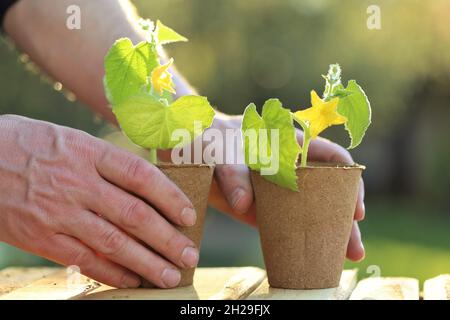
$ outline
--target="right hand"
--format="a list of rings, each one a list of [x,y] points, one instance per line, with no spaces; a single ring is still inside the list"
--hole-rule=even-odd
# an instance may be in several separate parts
[[[215,176],[210,194],[210,204],[217,209],[251,225],[257,226],[256,217],[256,209],[249,170],[246,165],[241,164],[237,165],[226,165],[216,165]],[[348,151],[335,143],[320,137],[312,141],[309,150],[309,160],[325,162],[338,162],[350,164],[354,163],[353,159]],[[361,233],[358,225],[358,221],[362,221],[365,215],[364,198],[364,184],[361,178],[355,210],[353,225],[347,249],[347,258],[353,261],[359,261],[363,259],[365,254],[365,250],[361,238]],[[220,114],[216,116],[213,127],[224,132],[229,129],[236,130],[240,130],[242,120],[242,116],[228,116]],[[303,138],[303,132],[297,129],[297,139],[301,145]],[[234,144],[235,142],[232,138],[231,145],[227,149],[232,151],[235,150]],[[239,157],[235,155],[230,159],[239,158],[243,159],[243,155]],[[242,149],[237,149],[238,152],[242,152]],[[225,146],[230,141],[226,141]]]
[[[199,255],[194,243],[179,232],[168,221],[178,225],[187,226],[195,224],[196,215],[192,204],[176,185],[154,166],[143,159],[80,131],[18,116],[5,115],[0,117],[0,240],[27,251],[65,265],[77,265],[82,273],[103,283],[116,287],[127,288],[139,286],[141,276],[161,288],[175,287],[180,281],[179,268],[188,268],[196,266]]]

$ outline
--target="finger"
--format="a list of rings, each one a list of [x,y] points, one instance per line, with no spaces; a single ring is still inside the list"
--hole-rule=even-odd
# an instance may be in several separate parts
[[[323,138],[319,137],[311,141],[308,152],[308,159],[313,161],[328,162],[338,162],[348,164],[353,164],[354,162],[349,152],[345,149],[337,144]],[[297,129],[297,138],[300,143],[302,143],[303,137],[303,132]]]
[[[346,253],[347,258],[355,262],[360,261],[364,258],[365,254],[365,250],[363,244],[361,240],[361,235],[358,224],[355,220],[354,220],[350,238],[347,249],[347,255]]]
[[[93,196],[87,204],[91,210],[99,214],[130,234],[140,239],[153,249],[172,262],[183,268],[191,268],[197,266],[199,255],[194,243],[180,232],[168,222],[156,211],[143,201],[127,193],[113,185],[103,181],[98,183],[99,189],[94,198]]]
[[[360,180],[360,184],[356,206],[354,219],[357,221],[361,221],[364,219],[365,215],[364,195],[365,191],[364,190],[364,183],[362,177]]]
[[[244,214],[239,214],[235,213],[226,200],[215,179],[213,179],[209,196],[208,202],[212,207],[221,212],[223,212],[231,216],[237,220],[243,222],[252,226],[256,226],[256,212],[255,203],[253,202],[248,211]]]
[[[77,222],[72,221],[64,227],[70,235],[79,239],[89,247],[106,258],[138,274],[159,287],[166,288],[175,287],[179,283],[181,276],[179,271],[170,263],[149,250],[134,240],[122,231],[111,224],[111,223],[91,212],[85,211],[77,213]]]
[[[114,287],[125,288],[132,288],[140,286],[140,279],[137,275],[118,265],[110,261],[97,256],[95,252],[75,238],[62,234],[55,234],[46,241],[40,248],[39,255],[66,266],[74,265],[79,267],[81,273],[100,282]]]
[[[238,164],[234,165],[218,165],[215,170],[215,177],[219,187],[226,198],[229,205],[234,212],[241,214],[246,213],[249,209],[253,202],[253,192],[250,177],[249,169],[245,165]]]
[[[337,144],[323,138],[319,137],[310,142],[309,153],[308,155],[310,160],[313,160],[327,162],[337,162],[352,165],[350,164],[355,164],[349,152],[345,149]]]
[[[196,213],[192,204],[185,194],[169,179],[156,167],[143,159],[123,150],[106,145],[99,159],[96,164],[97,170],[103,178],[119,187],[135,194],[152,204],[159,212],[178,225],[187,226],[191,226],[195,224],[196,218]]]

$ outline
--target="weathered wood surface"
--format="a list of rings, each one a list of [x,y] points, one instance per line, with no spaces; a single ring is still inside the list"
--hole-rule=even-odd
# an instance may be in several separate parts
[[[350,300],[419,300],[419,283],[418,279],[397,277],[398,278],[392,278],[372,277],[361,280],[357,285],[350,297]]]
[[[450,273],[445,275],[441,275],[431,279],[425,281],[424,285],[424,289],[423,296],[424,300],[450,300]]]
[[[264,270],[257,268],[250,268],[243,268],[238,273],[227,280],[223,288],[217,293],[209,297],[209,299],[214,300],[235,300],[244,299],[248,297],[266,278],[266,274]]]
[[[267,279],[249,296],[249,299],[254,299],[261,300],[259,299],[282,300],[343,300],[348,299],[357,282],[357,269],[351,270],[344,270],[341,276],[340,284],[338,288],[305,290],[294,290],[274,288],[269,286]]]
[[[62,300],[73,299],[84,295],[88,292],[100,286],[101,284],[80,274],[70,277],[66,269],[58,269],[58,271],[49,274],[29,284],[16,289],[4,295],[0,296],[0,300]],[[77,278],[75,282],[74,276]]]
[[[84,297],[84,299],[115,299],[126,300],[131,299],[135,300],[170,299],[176,300],[191,299],[195,300],[200,299],[226,299],[230,300],[243,299],[263,281],[265,277],[265,272],[261,269],[253,267],[246,267],[244,268],[201,268],[197,269],[194,277],[194,285],[186,287],[170,289],[116,289],[106,286],[102,286]]]
[[[0,271],[0,296],[1,296],[14,290],[25,286],[37,280],[45,277],[61,269],[57,268],[50,268],[40,267],[32,268],[14,267],[10,267]]]
[[[345,270],[342,275],[339,287],[335,288],[315,290],[292,290],[272,288],[268,285],[265,271],[255,267],[244,267],[242,268],[198,268],[195,275],[193,286],[171,289],[116,289],[99,283],[79,274],[74,274],[62,268],[8,268],[0,271],[0,299],[97,299],[209,299],[226,300],[249,299],[299,299],[309,300],[313,299],[340,300],[350,299],[354,300],[371,299],[387,300],[391,299],[402,300],[419,300],[419,283],[417,279],[409,278],[391,278],[371,277],[357,282],[357,270]],[[433,299],[450,300],[450,274],[439,276],[428,280],[424,283],[423,298],[427,300]]]

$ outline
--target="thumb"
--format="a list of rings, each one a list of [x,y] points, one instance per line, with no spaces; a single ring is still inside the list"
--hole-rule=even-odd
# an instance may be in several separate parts
[[[244,214],[248,211],[253,202],[253,193],[249,170],[246,165],[240,164],[229,165],[225,164],[223,165],[217,165],[215,172],[215,178],[229,205],[236,213]]]

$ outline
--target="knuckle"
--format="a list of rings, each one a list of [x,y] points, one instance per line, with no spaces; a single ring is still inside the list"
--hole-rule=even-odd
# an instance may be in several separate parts
[[[127,165],[126,165],[124,170],[125,180],[130,182],[133,186],[138,186],[142,185],[141,181],[145,181],[148,183],[150,183],[153,176],[154,176],[152,166],[142,159],[133,157],[131,157],[128,161]]]
[[[66,141],[76,145],[88,145],[91,136],[87,133],[80,130],[74,129],[73,128],[59,127],[57,132],[64,137]]]
[[[95,138],[89,134],[80,130],[72,129],[63,129],[65,141],[67,145],[76,150],[79,157],[87,160],[91,163],[95,163],[96,159],[100,156],[100,158],[107,153],[106,149],[102,147],[101,143]]]
[[[126,284],[130,276],[130,274],[128,272],[122,271],[115,277],[114,276],[115,280],[116,281],[112,280],[120,286],[121,285]]]
[[[193,243],[185,237],[181,235],[178,231],[174,230],[167,236],[167,237],[164,242],[164,249],[168,252],[177,252],[181,251],[183,247],[189,246],[193,246]]]
[[[127,238],[125,234],[120,231],[116,229],[113,229],[109,231],[104,234],[102,243],[103,247],[103,251],[102,253],[109,256],[116,256],[120,254],[123,250],[125,247],[127,243]]]
[[[80,250],[71,256],[74,257],[71,259],[70,264],[71,265],[79,266],[80,270],[84,271],[91,268],[93,260],[93,254],[89,251],[84,249],[80,249]]]
[[[99,143],[96,147],[96,151],[97,151],[94,157],[95,163],[97,169],[102,166],[101,165],[109,162],[112,156],[111,148],[107,147],[107,145],[102,143]]]
[[[133,229],[137,228],[142,225],[150,223],[151,216],[148,212],[147,207],[144,203],[138,200],[133,200],[135,201],[130,201],[123,207],[121,215],[121,222],[122,226],[126,228]]]
[[[168,199],[172,202],[174,208],[178,204],[182,207],[192,207],[192,205],[189,200],[182,192],[177,186],[174,185],[170,187],[167,190],[166,194]]]

